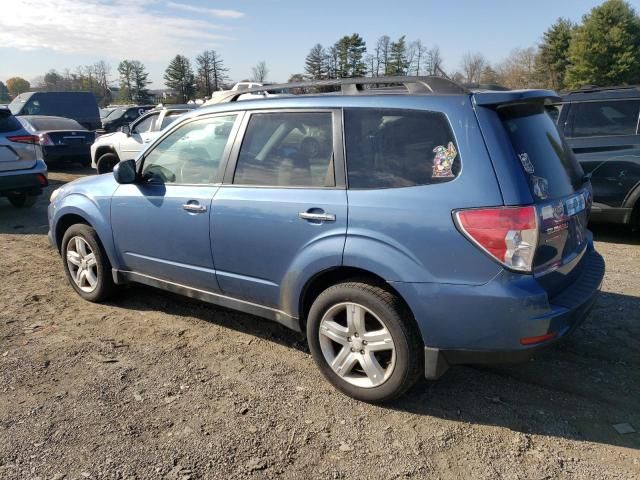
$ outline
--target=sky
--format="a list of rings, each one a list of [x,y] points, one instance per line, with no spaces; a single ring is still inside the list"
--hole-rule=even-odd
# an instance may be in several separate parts
[[[214,49],[223,57],[233,81],[248,78],[254,65],[264,59],[269,69],[268,81],[286,81],[291,74],[304,72],[304,58],[314,44],[331,45],[342,36],[358,32],[372,51],[378,36],[386,34],[393,39],[405,34],[408,41],[420,39],[426,46],[439,45],[444,61],[445,72],[458,69],[463,55],[468,52],[481,52],[492,63],[499,63],[516,47],[524,48],[537,44],[545,31],[559,16],[578,21],[600,0],[467,0],[325,1],[256,0],[0,0],[0,81],[17,75],[31,80],[51,69],[61,71],[105,60],[112,68],[112,80],[117,78],[117,65],[123,58],[141,60],[150,72],[151,88],[164,88],[162,74],[170,61],[178,52],[192,59],[203,50]],[[640,0],[631,0],[631,4],[640,12]]]

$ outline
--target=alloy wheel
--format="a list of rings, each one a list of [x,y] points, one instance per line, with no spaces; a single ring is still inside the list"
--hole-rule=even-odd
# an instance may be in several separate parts
[[[355,386],[365,388],[371,388],[379,386],[389,378],[393,372],[396,358],[396,351],[393,339],[388,329],[379,317],[369,309],[359,304],[351,302],[335,304],[324,315],[320,323],[319,334],[320,346],[325,359],[334,373],[347,382]]]
[[[76,286],[86,293],[90,293],[94,291],[98,284],[98,280],[97,263],[95,255],[88,242],[82,236],[73,236],[67,244],[66,260],[70,275]]]

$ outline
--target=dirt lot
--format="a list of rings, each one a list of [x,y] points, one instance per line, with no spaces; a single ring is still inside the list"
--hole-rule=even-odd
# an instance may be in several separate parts
[[[623,230],[597,229],[597,247],[607,260],[607,273],[601,297],[586,324],[568,340],[541,353],[528,364],[498,368],[456,367],[436,383],[422,382],[399,402],[383,407],[354,402],[333,390],[318,374],[302,338],[280,326],[250,316],[219,309],[145,287],[128,287],[111,304],[95,305],[81,300],[66,283],[59,257],[47,243],[46,193],[33,210],[16,210],[0,198],[0,478],[169,478],[292,478],[347,479],[356,478],[529,479],[640,478],[640,433],[618,434],[612,424],[628,423],[640,431],[640,245]],[[80,175],[80,170],[51,173],[52,182],[57,185]]]

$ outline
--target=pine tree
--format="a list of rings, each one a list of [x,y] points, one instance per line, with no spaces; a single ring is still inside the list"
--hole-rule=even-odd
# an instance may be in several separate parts
[[[133,68],[129,60],[122,60],[118,66],[120,88],[119,93],[119,100],[125,103],[131,103],[133,100]]]
[[[195,95],[195,77],[189,59],[182,55],[178,54],[172,59],[167,68],[164,75],[165,84],[170,88],[176,91],[180,101],[185,103]]]
[[[11,100],[8,89],[4,83],[0,81],[0,103],[9,103]]]
[[[305,71],[309,78],[316,80],[327,78],[329,72],[328,57],[327,53],[321,44],[316,44],[305,58]]]
[[[553,89],[560,90],[564,88],[564,79],[569,62],[569,48],[572,35],[577,26],[569,20],[559,18],[543,35],[543,41],[539,46],[538,55],[536,61],[536,69],[537,75],[542,83]]]
[[[132,81],[132,98],[135,102],[141,104],[150,102],[150,95],[147,86],[151,83],[148,79],[148,74],[144,65],[139,61],[133,59],[130,63],[131,67]]]
[[[566,71],[565,83],[570,88],[577,88],[586,84],[605,86],[640,83],[640,19],[633,8],[624,0],[607,0],[583,17],[583,23],[574,33],[569,49],[569,59],[571,64]]]
[[[406,42],[405,41],[405,36],[403,35],[396,41],[391,43],[388,63],[386,71],[386,74],[394,76],[406,74],[408,67]]]

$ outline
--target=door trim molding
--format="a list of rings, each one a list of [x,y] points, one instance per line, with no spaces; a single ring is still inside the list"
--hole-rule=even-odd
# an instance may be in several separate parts
[[[283,311],[247,301],[200,289],[195,288],[136,272],[119,270],[114,268],[112,272],[114,283],[119,285],[131,282],[139,283],[164,290],[184,296],[197,299],[211,304],[257,316],[271,320],[281,324],[297,332],[301,332],[300,322],[298,318],[290,315]]]

